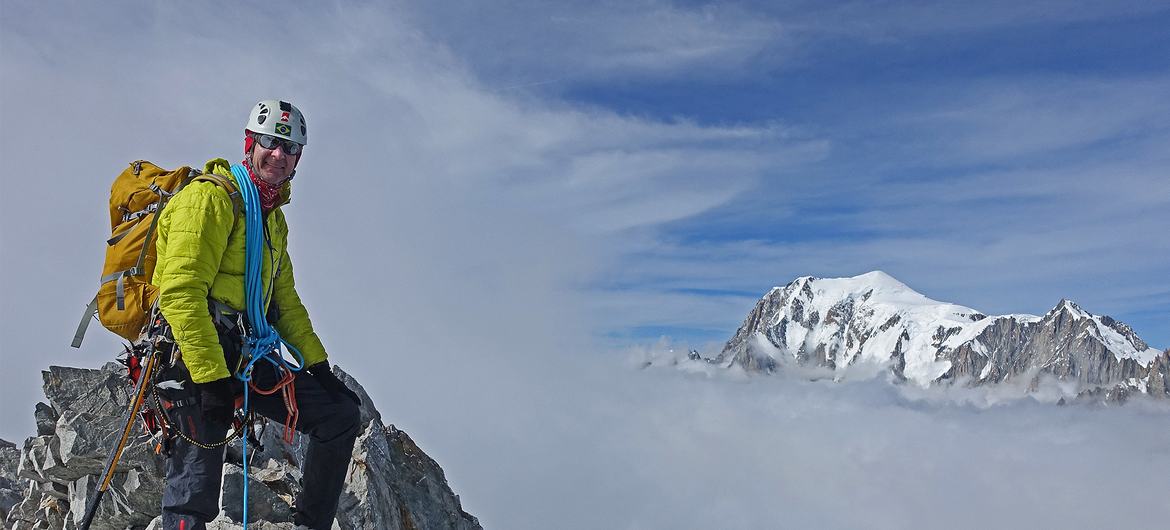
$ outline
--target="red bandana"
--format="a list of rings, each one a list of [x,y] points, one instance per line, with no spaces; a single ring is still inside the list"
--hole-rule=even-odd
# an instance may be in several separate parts
[[[256,175],[249,160],[245,157],[243,164],[248,170],[251,180],[257,187],[261,201],[261,205],[264,212],[269,212],[278,205],[281,198],[281,186],[271,185]]]

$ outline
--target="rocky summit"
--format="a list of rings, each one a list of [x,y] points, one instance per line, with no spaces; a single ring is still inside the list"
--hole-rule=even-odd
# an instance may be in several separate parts
[[[113,443],[120,433],[131,390],[124,366],[111,362],[99,370],[53,366],[43,373],[46,402],[36,405],[37,435],[27,439],[21,448],[0,439],[0,513],[8,529],[73,529],[79,522]],[[368,395],[353,378],[335,366],[334,373],[362,398],[363,433],[357,438],[334,529],[480,529],[479,520],[462,510],[459,497],[452,492],[439,465],[423,452],[406,433],[384,423]],[[140,435],[127,447],[91,528],[97,530],[158,528],[165,462],[145,435]],[[249,486],[249,528],[292,529],[291,504],[301,487],[299,467],[308,441],[299,434],[291,444],[281,440],[282,426],[271,422],[261,438],[262,449],[251,455]],[[238,441],[227,448],[220,517],[208,527],[219,530],[240,527],[243,474]]]
[[[883,272],[877,271],[850,278],[821,279],[807,276],[771,290],[756,305],[719,354],[705,362],[755,373],[769,373],[789,367],[820,369],[839,374],[859,363],[886,367],[894,379],[926,387],[942,383],[977,385],[1021,383],[1034,390],[1041,378],[1049,377],[1074,387],[1080,395],[1120,401],[1135,393],[1165,398],[1170,394],[1170,352],[1150,348],[1129,326],[1110,317],[1091,314],[1070,300],[1062,300],[1044,316],[1024,315],[990,316],[970,308],[931,300]]]

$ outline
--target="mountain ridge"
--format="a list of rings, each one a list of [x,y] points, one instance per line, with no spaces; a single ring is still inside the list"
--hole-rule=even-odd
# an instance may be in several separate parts
[[[719,354],[707,362],[727,368],[738,367],[748,372],[771,373],[788,366],[817,367],[838,374],[854,364],[867,362],[887,366],[895,379],[923,387],[961,381],[969,385],[995,384],[1027,378],[1031,387],[1043,375],[1052,375],[1059,380],[1076,382],[1085,391],[1104,388],[1146,394],[1155,389],[1164,398],[1170,350],[1163,352],[1149,346],[1127,325],[1108,316],[1092,314],[1066,298],[1042,316],[1025,314],[989,315],[965,306],[930,299],[880,270],[848,278],[819,278],[802,275],[786,285],[773,287],[759,300]]]

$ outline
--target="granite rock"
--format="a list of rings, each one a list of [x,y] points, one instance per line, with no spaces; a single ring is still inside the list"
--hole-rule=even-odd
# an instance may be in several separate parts
[[[46,400],[36,407],[37,436],[29,437],[21,447],[0,440],[0,511],[7,529],[73,529],[82,517],[86,503],[95,490],[106,458],[122,427],[132,388],[121,365],[112,362],[97,370],[54,366],[43,372]],[[356,380],[335,365],[334,373],[361,397],[362,432],[356,442],[335,529],[480,529],[477,519],[463,511],[458,496],[451,491],[441,468],[402,431],[384,423],[368,394]],[[165,459],[155,452],[156,440],[143,433],[139,424],[117,467],[91,529],[100,530],[158,528]],[[292,503],[302,486],[299,468],[308,441],[300,434],[290,444],[281,439],[282,426],[270,421],[261,438],[262,448],[252,454],[249,479],[249,527],[267,530],[292,529]],[[208,526],[213,529],[240,528],[243,475],[238,441],[226,449],[221,515]]]

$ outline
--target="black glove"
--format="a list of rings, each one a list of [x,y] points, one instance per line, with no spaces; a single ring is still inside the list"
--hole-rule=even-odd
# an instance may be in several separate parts
[[[235,407],[235,396],[233,380],[231,376],[205,383],[195,383],[200,399],[200,407],[205,417],[216,422],[227,423],[231,421],[234,415]]]
[[[314,376],[324,389],[331,394],[335,401],[339,396],[344,395],[358,405],[361,406],[361,400],[356,393],[351,390],[334,375],[327,361],[322,361],[305,369]]]

